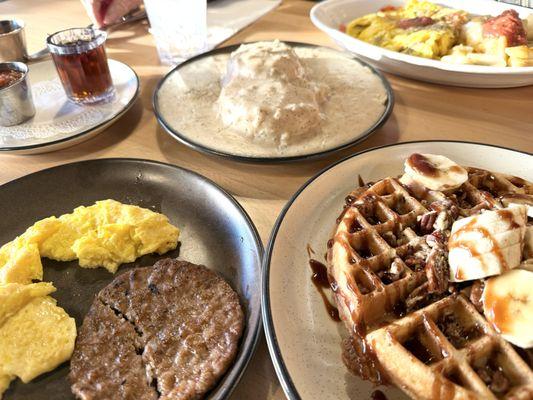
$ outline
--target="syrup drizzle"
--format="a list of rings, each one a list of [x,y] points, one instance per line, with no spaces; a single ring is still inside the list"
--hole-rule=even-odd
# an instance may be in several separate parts
[[[424,156],[418,153],[414,153],[409,157],[407,161],[410,165],[415,170],[422,175],[430,177],[434,177],[439,174],[439,170]]]
[[[325,307],[331,319],[337,322],[341,321],[338,310],[330,301],[325,291],[327,289],[332,289],[335,283],[333,282],[330,284],[326,266],[321,262],[311,257],[316,254],[315,252],[308,243],[307,246],[307,251],[309,258],[309,265],[313,273],[312,274],[311,279],[315,287],[319,293],[323,301]]]
[[[314,259],[310,259],[309,264],[313,272],[311,279],[313,283],[317,289],[322,298],[324,304],[328,313],[332,320],[339,322],[340,318],[338,310],[330,301],[324,290],[330,288],[330,286],[327,274],[327,270],[326,266],[322,263]]]

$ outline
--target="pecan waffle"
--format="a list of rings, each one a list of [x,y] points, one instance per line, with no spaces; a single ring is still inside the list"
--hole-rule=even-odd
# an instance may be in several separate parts
[[[464,171],[466,181],[455,187],[445,185],[443,190],[430,189],[406,174],[400,178],[385,178],[376,183],[357,188],[346,199],[346,204],[328,244],[327,263],[329,279],[340,315],[351,335],[345,344],[344,360],[354,372],[377,383],[390,381],[414,398],[427,399],[501,398],[533,399],[533,371],[484,316],[479,299],[479,280],[454,283],[449,267],[447,246],[451,227],[458,220],[480,214],[482,210],[500,210],[510,202],[533,204],[533,184],[522,179],[479,169],[458,167]]]

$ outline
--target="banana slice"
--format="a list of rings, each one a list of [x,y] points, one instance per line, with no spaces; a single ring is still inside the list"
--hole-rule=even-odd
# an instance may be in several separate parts
[[[456,221],[453,225],[448,243],[450,272],[450,281],[455,282],[466,281],[500,274],[508,270],[515,268],[520,264],[526,229],[526,206],[512,204],[507,208],[489,211]]]
[[[465,168],[460,166],[446,157],[439,155],[414,153],[406,160],[404,165],[406,174],[410,176],[413,180],[431,190],[444,191],[451,191],[461,186],[468,178],[468,174]]]
[[[525,194],[514,193],[505,195],[501,196],[501,201],[504,206],[508,206],[511,204],[524,204],[527,208],[527,215],[529,218],[533,218],[533,194]],[[533,225],[529,223],[526,227],[523,252],[523,258],[526,259],[533,258]]]
[[[526,228],[524,243],[523,255],[525,259],[529,259],[533,258],[533,225],[527,225]]]
[[[521,269],[515,269],[499,276],[491,278],[486,281],[482,296],[483,307],[485,316],[497,331],[501,333],[503,338],[516,345],[523,348],[529,348],[533,347],[533,336],[531,333],[533,330],[533,293],[531,289],[533,286],[533,272]]]
[[[511,204],[524,204],[527,208],[527,216],[533,218],[533,194],[526,194],[512,193],[505,195],[501,196],[501,201],[504,206],[508,206]]]
[[[480,19],[474,19],[462,25],[460,34],[463,41],[465,43],[469,46],[476,47],[482,43],[484,38],[483,33],[483,21]]]

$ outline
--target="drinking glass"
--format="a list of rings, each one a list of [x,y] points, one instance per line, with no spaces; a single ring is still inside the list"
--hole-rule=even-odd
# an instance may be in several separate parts
[[[88,104],[108,101],[113,99],[115,92],[109,68],[104,45],[107,36],[105,32],[97,29],[87,28],[72,28],[52,34],[47,38],[47,44],[62,84],[69,99],[76,103],[83,104]]]
[[[144,0],[145,6],[150,23],[150,31],[155,39],[160,60],[163,64],[170,65],[178,64],[191,57],[207,50],[207,0]]]

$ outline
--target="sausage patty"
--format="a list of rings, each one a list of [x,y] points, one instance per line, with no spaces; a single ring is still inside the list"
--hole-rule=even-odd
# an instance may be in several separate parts
[[[220,276],[205,267],[171,259],[163,259],[151,267],[137,268],[120,275],[98,294],[80,330],[71,362],[70,378],[73,392],[79,399],[163,399],[198,399],[211,389],[225,372],[235,357],[244,324],[243,313],[238,296]]]

